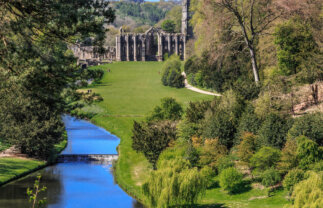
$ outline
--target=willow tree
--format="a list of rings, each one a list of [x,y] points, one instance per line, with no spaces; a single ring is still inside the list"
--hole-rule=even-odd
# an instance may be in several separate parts
[[[258,83],[259,81],[259,72],[258,64],[256,56],[256,45],[258,37],[266,31],[270,27],[271,23],[277,19],[281,14],[275,8],[272,0],[216,0],[214,1],[210,1],[214,8],[221,8],[227,11],[230,15],[240,27],[240,31],[244,39],[245,44],[249,50],[253,73],[255,82]]]
[[[0,7],[0,122],[2,127],[0,131],[0,137],[4,138],[21,149],[23,153],[44,158],[48,157],[53,145],[59,141],[64,129],[61,119],[61,115],[64,111],[66,104],[62,96],[63,90],[67,87],[71,87],[77,78],[79,70],[76,64],[76,60],[67,47],[69,43],[75,43],[75,39],[82,39],[86,37],[93,37],[95,45],[99,46],[103,44],[106,30],[104,25],[112,22],[115,18],[114,13],[107,2],[100,0],[32,0],[0,0]]]
[[[143,190],[144,194],[148,197],[151,207],[165,208],[174,206],[174,207],[182,205],[192,205],[196,202],[198,198],[207,188],[208,170],[204,169],[200,171],[196,168],[191,168],[190,163],[186,160],[181,159],[177,158],[169,161],[163,161],[160,168],[156,171],[152,171],[149,175],[147,181],[143,185]]]

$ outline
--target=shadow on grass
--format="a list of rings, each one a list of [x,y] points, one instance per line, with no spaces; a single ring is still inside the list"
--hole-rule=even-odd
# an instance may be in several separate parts
[[[245,180],[243,181],[242,181],[238,188],[232,192],[231,193],[232,195],[236,194],[240,194],[250,191],[252,189],[251,185],[251,181],[249,180]]]

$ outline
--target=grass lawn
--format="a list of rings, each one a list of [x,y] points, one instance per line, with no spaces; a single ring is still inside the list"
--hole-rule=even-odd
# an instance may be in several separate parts
[[[92,122],[103,127],[120,138],[119,152],[120,154],[118,162],[115,168],[116,174],[116,179],[121,187],[125,189],[130,194],[143,201],[145,200],[140,190],[140,186],[145,179],[149,165],[147,161],[142,154],[139,154],[132,150],[131,145],[132,126],[134,120],[141,121],[155,106],[160,104],[160,99],[166,97],[173,97],[186,108],[190,101],[213,99],[213,96],[200,94],[186,89],[178,89],[163,86],[160,81],[161,77],[160,73],[162,64],[158,62],[119,62],[111,64],[93,67],[93,68],[110,69],[112,72],[106,72],[100,84],[92,85],[93,92],[99,93],[104,99],[104,101],[83,109],[84,111],[97,112],[96,116],[92,118]],[[200,201],[201,207],[222,207],[215,204],[224,204],[229,207],[258,207],[263,203],[265,208],[267,203],[271,207],[281,207],[287,201],[282,199],[284,192],[278,192],[275,196],[268,199],[262,199],[250,201],[248,199],[254,196],[261,196],[265,194],[260,191],[254,190],[242,194],[231,196],[223,192],[218,188],[214,188],[207,191],[205,195]],[[241,203],[241,206],[234,206]]]
[[[41,166],[45,165],[46,162],[32,159],[18,158],[8,157],[4,157],[6,158],[0,158],[0,184],[17,177],[27,172],[29,172]]]
[[[1,185],[7,182],[25,175],[34,171],[35,170],[48,164],[46,161],[44,161],[28,158],[6,157],[2,157],[4,158],[0,158],[0,185]],[[66,147],[67,143],[67,139],[66,132],[64,135],[65,139],[59,143],[55,145],[52,154],[51,159],[54,160],[59,153]]]

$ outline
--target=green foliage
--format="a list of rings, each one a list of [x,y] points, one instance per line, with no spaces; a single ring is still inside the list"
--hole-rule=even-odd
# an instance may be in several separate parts
[[[135,121],[133,127],[133,132],[132,141],[133,139],[132,148],[135,150],[144,154],[147,159],[152,165],[155,170],[156,168],[156,164],[160,154],[168,147],[170,142],[176,140],[176,126],[174,123],[167,121],[163,121],[156,123],[139,123]]]
[[[148,2],[144,3],[126,2],[121,2],[123,1],[119,2],[114,2],[114,7],[119,15],[120,16],[128,16],[135,20],[137,23],[146,24],[153,26],[154,25],[161,20],[165,18],[166,14],[170,9],[171,8],[163,8],[161,4]]]
[[[242,136],[240,144],[237,147],[237,154],[240,160],[249,164],[250,160],[256,151],[257,150],[256,137],[254,134],[246,132]]]
[[[307,175],[309,175],[307,179],[302,181],[294,186],[294,190],[292,194],[292,199],[293,203],[292,208],[318,208],[323,206],[323,177],[322,172],[319,173],[311,172]]]
[[[151,114],[151,115],[148,116],[147,120],[150,121],[170,120],[174,121],[182,119],[181,118],[183,113],[183,109],[181,105],[179,103],[178,104],[174,98],[168,98],[170,97],[166,98],[163,98],[161,101],[161,106],[156,106]]]
[[[208,166],[214,169],[215,170],[217,166],[219,159],[227,155],[228,150],[227,150],[226,146],[222,145],[219,141],[218,139],[206,139],[204,142],[204,144],[201,149],[200,160],[200,162],[199,160],[201,166]]]
[[[115,15],[108,2],[97,2],[88,0],[82,1],[22,1],[13,0],[0,5],[0,12],[2,17],[0,21],[1,28],[7,28],[0,31],[0,35],[3,41],[0,42],[0,85],[0,123],[5,124],[0,130],[0,137],[5,137],[8,142],[15,145],[28,155],[46,159],[49,155],[53,145],[61,140],[64,129],[60,116],[65,112],[67,105],[63,96],[64,89],[68,88],[75,90],[76,81],[82,79],[81,72],[77,66],[75,56],[68,50],[67,42],[74,43],[76,39],[93,36],[95,46],[103,46],[105,31],[104,24],[113,22]],[[101,47],[97,47],[100,52]]]
[[[275,33],[275,44],[278,45],[278,49],[277,54],[279,67],[283,75],[290,75],[295,74],[301,70],[300,67],[303,62],[306,62],[311,53],[317,52],[318,48],[313,36],[311,30],[310,26],[303,23],[297,19],[292,19],[287,22],[278,26]]]
[[[219,182],[221,187],[225,190],[232,194],[238,192],[242,185],[243,179],[243,175],[239,172],[233,167],[231,167],[229,168],[225,169],[220,173],[219,178]]]
[[[152,171],[149,175],[147,181],[142,186],[144,194],[148,197],[151,207],[162,207],[164,208],[173,206],[186,205],[192,205],[196,202],[198,198],[205,190],[207,186],[206,175],[209,171],[200,171],[196,168],[191,168],[189,162],[185,160],[181,159],[175,159],[168,161],[164,161],[158,169],[157,171]]]
[[[173,33],[175,32],[175,28],[176,26],[174,21],[172,20],[165,20],[164,22],[163,20],[161,27],[164,31],[169,33]]]
[[[212,117],[206,119],[206,120],[203,126],[203,136],[206,138],[218,138],[221,144],[225,145],[227,148],[231,148],[233,144],[233,142],[235,131],[235,126],[233,122],[232,121],[230,114],[226,112],[223,110],[217,110]]]
[[[294,123],[291,128],[288,132],[288,137],[293,138],[303,135],[311,139],[318,144],[318,145],[323,146],[323,130],[322,126],[323,120],[323,114],[321,113],[311,113],[313,114],[308,114],[298,118],[296,118]]]
[[[45,207],[46,201],[47,203],[46,198],[42,199],[39,199],[37,198],[40,193],[46,191],[47,187],[43,186],[41,189],[40,185],[40,181],[41,177],[40,174],[35,181],[33,189],[28,188],[27,190],[27,194],[29,197],[29,202],[33,205],[30,207],[35,208],[40,208]]]
[[[267,116],[267,117],[264,121],[258,133],[260,139],[263,143],[265,145],[274,147],[278,148],[282,148],[286,140],[286,136],[289,129],[289,125],[286,120],[275,114],[271,114]]]
[[[279,150],[271,147],[265,147],[267,146],[263,147],[260,150],[254,154],[250,160],[252,167],[256,168],[257,170],[262,171],[268,169],[272,167],[275,167],[277,163],[280,159],[281,154]]]
[[[190,102],[188,107],[186,110],[185,118],[186,118],[188,122],[194,123],[198,123],[205,118],[205,113],[210,106],[211,101],[202,101],[200,102]]]
[[[275,185],[279,182],[281,181],[281,176],[279,172],[275,169],[273,168],[272,168],[265,170],[261,175],[261,183],[265,186],[267,187]]]
[[[303,169],[307,169],[313,163],[317,162],[322,159],[323,156],[320,153],[318,145],[313,141],[304,136],[299,136],[301,137],[296,138],[297,142],[297,155],[299,162],[299,167]]]
[[[200,156],[199,153],[195,147],[194,149],[194,146],[190,144],[186,150],[185,159],[186,159],[191,162],[190,163],[192,167],[198,167],[199,165]]]
[[[261,127],[262,123],[262,122],[257,116],[254,112],[254,107],[250,104],[246,106],[245,110],[242,114],[239,120],[239,124],[237,128],[237,137],[240,139],[239,137],[244,136],[242,135],[246,132],[254,133],[252,134],[257,135],[258,132]]]
[[[180,60],[178,56],[172,55],[165,63],[162,70],[162,81],[163,85],[168,86],[179,88],[183,88],[185,86],[184,83],[184,77],[181,73],[181,64]]]
[[[234,167],[235,164],[234,161],[233,157],[231,155],[227,155],[227,156],[220,157],[217,162],[217,169],[218,173],[220,173],[224,170],[228,168]]]
[[[294,186],[304,179],[305,175],[305,172],[303,170],[297,169],[293,169],[288,172],[288,173],[285,177],[283,181],[283,185],[285,189],[292,193],[293,189]]]
[[[297,147],[297,143],[296,139],[288,139],[282,151],[281,161],[279,163],[279,168],[283,173],[287,173],[290,170],[297,167],[299,162],[298,158]]]

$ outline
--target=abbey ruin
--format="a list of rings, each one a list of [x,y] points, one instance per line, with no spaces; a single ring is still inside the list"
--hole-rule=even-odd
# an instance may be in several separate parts
[[[179,56],[182,60],[186,60],[186,43],[192,33],[189,26],[189,12],[190,0],[182,0],[182,22],[181,33],[168,33],[159,28],[152,27],[144,33],[137,34],[133,33],[125,33],[120,27],[119,33],[116,38],[116,43],[115,47],[109,47],[105,49],[105,53],[101,54],[97,53],[94,47],[90,46],[86,46],[79,44],[72,47],[71,48],[74,54],[78,58],[80,62],[95,62],[99,63],[105,60],[106,61],[163,61],[164,55],[166,54],[170,55],[175,54]]]

